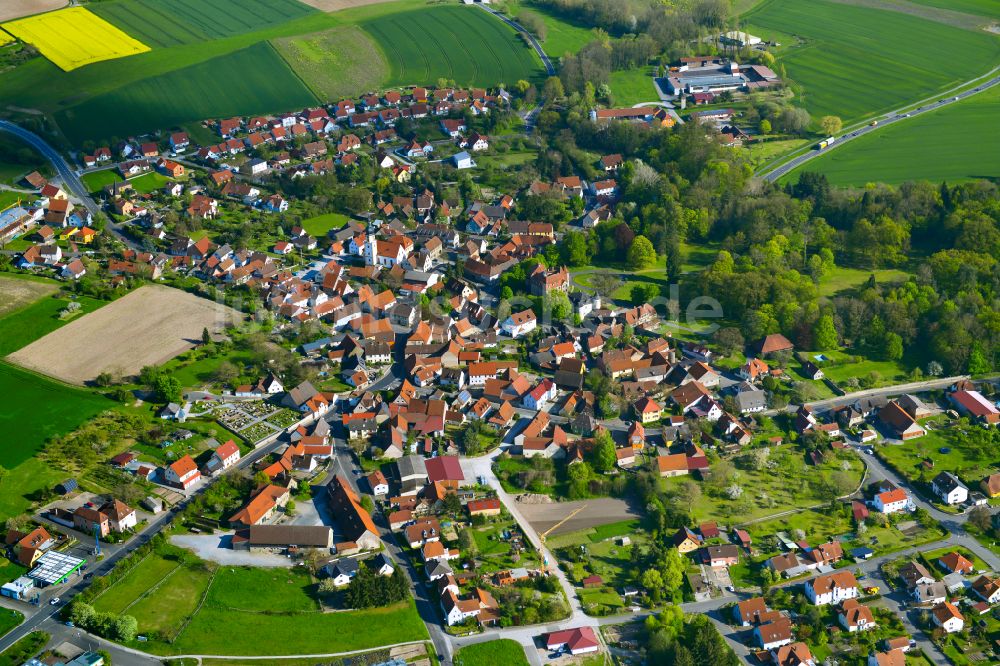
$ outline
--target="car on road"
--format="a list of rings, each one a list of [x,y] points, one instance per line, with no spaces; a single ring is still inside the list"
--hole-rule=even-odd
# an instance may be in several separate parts
[[[68,627],[75,627],[75,624],[71,621],[67,621],[63,624]]]
[[[953,96],[953,101],[958,101],[960,99],[959,96],[955,96],[954,98]]]
[[[57,596],[50,599],[49,604],[54,606],[59,604],[61,598]]]

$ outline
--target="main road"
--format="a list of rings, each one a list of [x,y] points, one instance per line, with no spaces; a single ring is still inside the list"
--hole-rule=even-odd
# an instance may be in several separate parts
[[[967,98],[981,93],[995,86],[1000,84],[1000,75],[995,77],[973,88],[956,94],[941,93],[948,96],[942,98],[935,102],[927,103],[911,111],[897,112],[892,112],[878,118],[875,125],[869,124],[840,136],[827,148],[820,150],[811,150],[790,160],[763,174],[763,178],[768,181],[774,181],[796,169],[809,161],[838,148],[842,145],[860,137],[880,130],[890,125],[939,109],[944,106],[955,103]]]
[[[40,136],[11,122],[4,120],[0,120],[0,132],[6,132],[20,139],[38,151],[46,160],[50,162],[69,193],[85,207],[92,217],[96,217],[100,214],[101,208],[94,200],[77,173],[58,151]],[[129,247],[133,249],[141,248],[125,234],[121,226],[112,221],[107,224],[107,230]]]

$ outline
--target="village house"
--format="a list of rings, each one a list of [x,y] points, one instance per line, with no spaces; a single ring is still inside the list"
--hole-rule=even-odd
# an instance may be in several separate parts
[[[856,598],[859,594],[857,581],[853,573],[847,570],[842,570],[832,573],[818,576],[806,582],[805,587],[805,593],[808,599],[815,605],[824,605],[837,604],[843,601]]]

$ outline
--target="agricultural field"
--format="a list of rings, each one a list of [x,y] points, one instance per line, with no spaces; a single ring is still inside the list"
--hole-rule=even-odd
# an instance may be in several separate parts
[[[799,99],[814,117],[830,114],[838,115],[848,122],[863,119],[929,96],[981,74],[992,66],[1000,55],[1000,37],[981,31],[966,30],[902,13],[846,4],[829,0],[766,0],[742,17],[747,30],[764,38],[777,38],[784,45],[777,55],[793,84],[800,89]]]
[[[30,344],[8,357],[10,361],[22,366],[65,381],[79,384],[92,379],[102,372],[134,373],[144,366],[164,363],[190,347],[199,339],[204,327],[218,332],[239,318],[238,313],[227,307],[169,287],[149,285],[132,292],[96,312],[86,315]]]
[[[194,2],[183,0],[118,0],[111,2],[102,2],[94,6],[95,13],[150,46],[163,48],[252,32],[295,19],[310,13],[312,9],[296,0],[201,0]]]
[[[0,317],[36,301],[47,295],[54,293],[58,290],[58,285],[54,282],[30,279],[17,274],[0,275]]]
[[[362,22],[361,27],[373,37],[385,53],[390,65],[389,86],[432,84],[439,78],[453,80],[460,86],[490,86],[502,82],[510,84],[520,79],[537,80],[543,74],[538,56],[519,39],[515,31],[487,13],[470,7],[454,6],[432,6],[417,10],[388,14]],[[423,35],[434,35],[434,39],[424,39]]]
[[[0,28],[0,46],[6,45],[11,43],[15,41],[13,37],[9,33],[5,32]]]
[[[514,640],[508,639],[497,639],[464,647],[457,651],[454,658],[454,666],[521,666],[528,663],[522,646]]]
[[[946,181],[950,183],[981,178],[994,180],[1000,177],[1000,134],[996,130],[996,120],[1000,115],[1000,87],[994,87],[982,93],[932,112],[915,117],[854,140],[808,163],[807,170],[824,173],[833,185],[860,187],[872,181],[895,185],[910,180],[926,179],[935,182]],[[797,172],[788,176],[793,181],[799,177]]]
[[[520,511],[536,530],[541,533],[559,524],[559,527],[550,533],[553,537],[559,535],[583,530],[598,529],[602,526],[613,524],[617,526],[623,522],[636,519],[639,515],[638,510],[623,500],[614,498],[596,498],[572,502],[561,502],[549,504],[525,504],[520,507]],[[581,507],[587,507],[566,521],[565,518]]]
[[[382,53],[362,30],[353,26],[343,26],[312,34],[278,39],[272,41],[274,48],[301,78],[318,99],[330,101],[335,101],[377,89],[388,74],[389,68]]]
[[[40,13],[52,11],[63,7],[68,4],[67,0],[5,0],[0,6],[0,21],[7,21],[22,17]]]
[[[0,413],[0,432],[4,433],[6,444],[0,451],[0,465],[10,469],[30,459],[42,446],[49,437],[70,432],[88,419],[113,406],[106,398],[91,392],[57,383],[6,363],[0,361],[0,394],[6,396],[4,409]],[[7,479],[0,481],[0,486],[7,486]]]
[[[964,13],[987,17],[995,22],[1000,20],[1000,11],[997,6],[995,0],[908,0],[916,4],[946,9]]]
[[[72,7],[66,9],[5,23],[2,28],[22,41],[32,44],[47,58],[65,72],[94,63],[147,52],[150,48],[84,8]]]
[[[56,115],[58,124],[71,141],[80,142],[86,139],[107,139],[114,136],[137,134],[160,128],[167,128],[202,119],[280,110],[308,106],[316,103],[316,98],[292,72],[269,44],[261,43],[249,48],[196,65],[144,80],[99,96]],[[122,116],[119,109],[132,109],[132,113]]]

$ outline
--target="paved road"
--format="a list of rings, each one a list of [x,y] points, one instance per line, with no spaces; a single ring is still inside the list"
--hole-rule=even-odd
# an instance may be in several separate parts
[[[968,379],[968,374],[916,382],[862,390],[830,398],[804,403],[818,411],[825,411],[852,404],[862,398],[898,396],[908,393],[918,393],[936,390],[946,389],[961,380]],[[782,410],[772,409],[763,412],[764,415],[772,416],[781,412],[796,412],[799,406],[794,404],[790,404]]]
[[[38,135],[15,124],[4,120],[0,120],[0,131],[4,131],[14,135],[38,150],[53,166],[71,194],[79,200],[93,216],[98,216],[100,209],[96,202],[91,198],[87,189],[75,172],[58,151],[57,151]]]
[[[73,582],[66,585],[49,588],[42,596],[42,607],[17,628],[0,638],[0,653],[32,631],[42,629],[52,634],[57,628],[63,626],[55,615],[78,594],[90,585],[89,580],[78,575]],[[153,518],[143,532],[137,535],[115,552],[89,567],[87,573],[97,576],[104,576],[122,559],[150,540],[173,520],[193,498],[204,492],[211,485],[212,479],[198,488],[190,495],[169,510]],[[246,468],[272,452],[279,446],[279,442],[274,442],[252,452],[238,462],[228,473]],[[55,606],[48,605],[48,601],[55,596],[60,597],[60,604]]]
[[[539,56],[547,72],[548,76],[556,76],[556,70],[549,57],[542,48],[535,36],[517,22],[507,17],[487,6],[480,3],[476,3],[477,6],[495,16],[513,28],[520,33],[526,36],[532,47]]]
[[[827,148],[822,150],[811,150],[763,174],[765,180],[774,181],[803,165],[807,162],[831,151],[857,138],[880,130],[887,126],[936,110],[946,105],[953,104],[1000,84],[1000,76],[997,76],[974,88],[954,95],[943,93],[949,95],[936,101],[925,104],[913,110],[902,113],[894,112],[882,116],[877,119],[878,125],[866,125],[836,138],[836,141]]]
[[[91,197],[88,190],[76,172],[57,150],[36,134],[8,121],[0,120],[0,131],[9,133],[19,138],[39,151],[53,166],[69,193],[83,205],[94,218],[100,214],[101,209],[97,202]],[[109,232],[132,249],[140,249],[139,245],[127,236],[123,231],[122,226],[110,220],[106,227]]]

